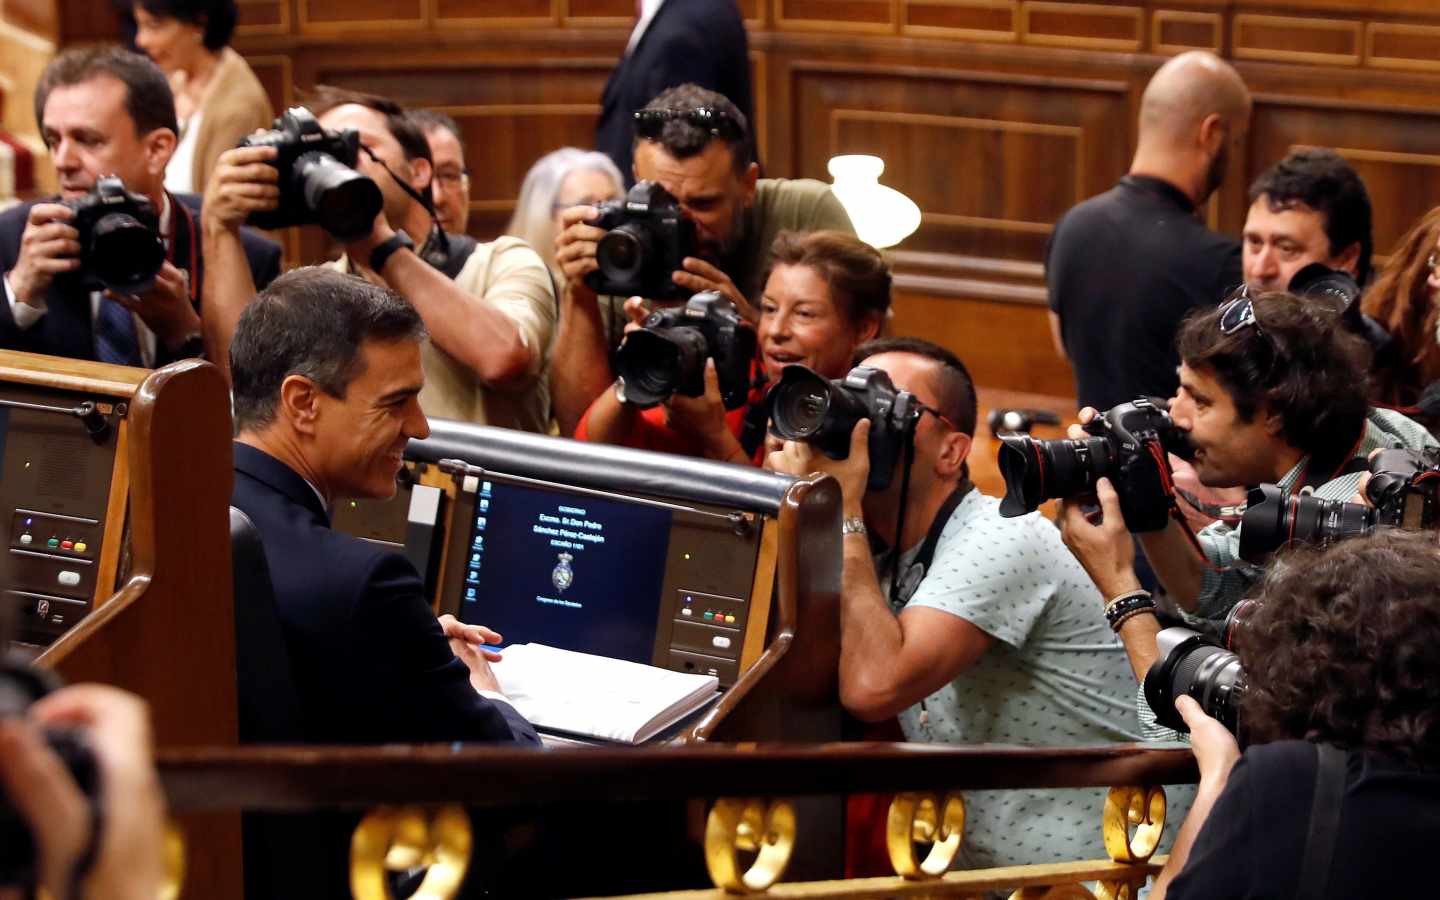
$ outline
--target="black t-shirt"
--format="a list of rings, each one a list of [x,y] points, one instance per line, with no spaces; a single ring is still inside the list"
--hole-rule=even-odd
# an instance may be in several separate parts
[[[1242,282],[1240,245],[1235,240],[1208,230],[1195,214],[1192,202],[1174,186],[1153,177],[1126,175],[1114,188],[1071,209],[1057,222],[1046,252],[1046,278],[1051,309],[1060,316],[1063,341],[1075,373],[1080,404],[1104,410],[1141,395],[1171,396],[1177,387],[1175,337],[1180,322],[1194,307],[1217,303]]]
[[[1168,900],[1239,900],[1243,898],[1291,898],[1295,895],[1308,830],[1317,770],[1315,746],[1298,740],[1249,747],[1235,768],[1197,838],[1184,870],[1169,888]],[[1418,772],[1375,756],[1353,751],[1347,757],[1347,781],[1326,898],[1434,896],[1437,889],[1424,863],[1440,841],[1440,774]]]

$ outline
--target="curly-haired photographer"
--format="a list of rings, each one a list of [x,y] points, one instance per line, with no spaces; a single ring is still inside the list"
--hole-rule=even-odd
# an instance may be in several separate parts
[[[1260,588],[1259,607],[1236,638],[1247,681],[1239,715],[1250,746],[1242,756],[1234,738],[1187,697],[1176,704],[1189,726],[1201,774],[1199,793],[1151,897],[1180,898],[1418,896],[1429,893],[1428,877],[1415,861],[1425,858],[1440,831],[1440,605],[1440,553],[1433,533],[1395,530],[1318,549],[1298,548],[1272,569]]]

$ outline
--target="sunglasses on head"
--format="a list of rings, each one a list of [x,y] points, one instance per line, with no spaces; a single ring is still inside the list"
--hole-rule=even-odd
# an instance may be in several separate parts
[[[1252,300],[1249,295],[1248,289],[1242,289],[1241,293],[1225,303],[1222,308],[1219,323],[1220,334],[1228,336],[1244,328],[1253,326],[1258,332],[1263,333],[1255,314]]]
[[[725,111],[706,107],[687,109],[640,109],[633,114],[637,133],[644,138],[654,140],[660,137],[666,124],[672,121],[680,121],[708,132],[714,136],[733,141],[741,140],[743,135],[739,124],[731,114]]]

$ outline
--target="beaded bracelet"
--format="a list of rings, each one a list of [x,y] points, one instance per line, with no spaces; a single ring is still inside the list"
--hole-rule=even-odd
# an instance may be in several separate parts
[[[1106,618],[1112,629],[1117,630],[1122,622],[1134,614],[1145,611],[1152,611],[1156,606],[1149,592],[1141,590],[1123,594],[1113,599],[1106,605],[1104,613]]]
[[[1144,614],[1153,614],[1154,610],[1154,605],[1152,604],[1132,609],[1115,617],[1110,623],[1112,630],[1118,633],[1125,622],[1132,618]]]

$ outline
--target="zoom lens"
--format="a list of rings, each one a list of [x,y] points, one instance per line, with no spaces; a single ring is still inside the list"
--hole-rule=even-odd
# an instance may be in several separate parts
[[[382,193],[374,181],[326,153],[316,152],[300,155],[292,168],[295,190],[320,225],[333,236],[342,240],[354,239],[369,234],[383,206]]]
[[[1110,474],[1112,456],[1109,442],[1104,438],[1038,440],[1023,435],[1001,434],[998,464],[1006,485],[1006,494],[1000,505],[1000,515],[1013,517],[1032,512],[1045,500],[1070,497],[1092,490],[1097,479]]]
[[[165,249],[158,236],[129,214],[112,213],[99,218],[93,229],[89,246],[83,252],[87,266],[105,286],[121,293],[132,294],[148,289],[153,282],[165,259]]]
[[[1349,537],[1367,535],[1373,532],[1377,521],[1377,511],[1362,504],[1320,499],[1309,495],[1287,494],[1276,485],[1264,484],[1250,491],[1241,524],[1239,553],[1242,559],[1257,565],[1261,564],[1280,548],[1299,543],[1326,544]]]
[[[1191,696],[1205,713],[1218,721],[1234,734],[1239,734],[1238,704],[1246,686],[1239,656],[1189,628],[1164,628],[1157,636],[1159,659],[1144,677],[1145,697],[1159,724],[1187,734],[1190,730],[1174,706],[1179,696]]]
[[[705,362],[709,351],[705,335],[696,328],[676,327],[660,330],[643,329],[630,332],[617,354],[617,373],[623,380],[626,400],[643,408],[663,402],[686,385],[703,385]]]
[[[831,381],[802,365],[790,365],[783,370],[781,380],[772,391],[769,398],[772,432],[783,439],[810,442],[831,458],[842,459],[848,456],[852,431],[859,420],[870,417],[870,411],[864,401],[840,382]]]
[[[630,283],[640,278],[650,261],[655,258],[654,238],[649,229],[640,223],[630,222],[619,226],[607,232],[599,241],[596,248],[596,259],[601,273],[612,283]]]

